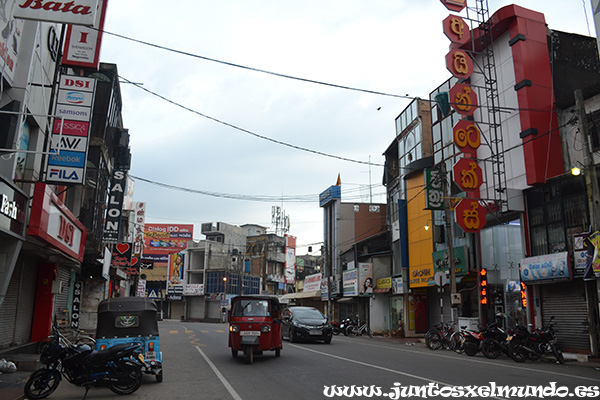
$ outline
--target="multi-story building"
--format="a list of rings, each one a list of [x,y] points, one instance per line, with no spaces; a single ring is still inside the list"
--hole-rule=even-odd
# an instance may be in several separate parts
[[[57,314],[63,314],[73,327],[92,327],[81,302],[95,310],[94,301],[103,299],[109,290],[110,270],[108,263],[97,262],[106,257],[106,241],[101,237],[108,198],[108,180],[115,169],[128,170],[129,164],[128,135],[121,122],[121,102],[116,65],[100,64],[95,51],[90,63],[70,62],[67,49],[62,55],[60,45],[61,29],[76,27],[64,25],[61,19],[69,13],[56,13],[52,10],[18,10],[26,20],[15,18],[9,12],[16,11],[9,2],[1,6],[0,15],[2,57],[0,63],[3,85],[0,99],[1,139],[0,177],[3,203],[8,205],[0,216],[0,287],[0,348],[41,340],[49,334],[51,319]],[[106,2],[99,8],[104,16]]]
[[[404,275],[405,306],[414,310],[414,324],[405,327],[405,332],[419,334],[442,319],[446,321],[467,318],[484,323],[499,313],[506,315],[509,324],[530,322],[537,326],[544,326],[555,316],[558,340],[567,352],[598,355],[598,288],[591,261],[586,267],[584,242],[598,231],[598,215],[594,198],[598,197],[597,156],[592,153],[599,143],[595,129],[600,64],[595,39],[547,29],[543,14],[512,5],[500,9],[488,19],[485,9],[476,14],[487,18],[473,24],[469,40],[455,39],[447,59],[460,58],[461,62],[447,64],[454,77],[433,90],[429,96],[430,110],[419,100],[414,101],[399,117],[396,141],[386,150],[386,174],[394,253],[394,272]],[[577,164],[584,169],[584,176],[573,176],[570,169]],[[462,18],[454,17],[451,23],[468,26]],[[414,155],[410,151],[420,140],[422,147]],[[409,137],[420,126],[416,138]],[[582,90],[576,103],[576,89]]]

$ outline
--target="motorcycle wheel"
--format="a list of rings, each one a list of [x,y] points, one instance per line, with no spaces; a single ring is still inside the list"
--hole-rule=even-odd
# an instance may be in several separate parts
[[[450,349],[458,353],[460,353],[464,352],[464,348],[463,345],[465,340],[464,335],[462,332],[458,331],[457,332],[453,332],[449,340],[449,345]]]
[[[501,348],[497,343],[492,340],[488,339],[484,339],[481,344],[481,350],[485,357],[492,359],[495,359],[499,357],[502,352]]]
[[[118,361],[116,368],[115,376],[118,380],[118,382],[108,386],[109,389],[115,393],[121,395],[127,395],[133,393],[141,386],[142,380],[142,372],[140,367],[124,361]]]
[[[564,364],[564,357],[561,350],[560,349],[556,344],[554,344],[550,347],[552,348],[552,352],[558,363],[563,364]]]
[[[335,334],[336,336],[339,335],[340,331],[339,328],[334,328],[332,332],[334,336]]]
[[[25,397],[29,399],[41,399],[47,397],[55,391],[61,380],[61,375],[57,370],[43,369],[34,372],[30,377],[25,385],[24,390]]]
[[[372,338],[373,337],[373,333],[371,329],[367,327],[366,330],[367,335],[368,333],[369,338]]]
[[[523,345],[521,343],[515,342],[511,342],[509,346],[509,355],[514,361],[519,362],[521,363],[526,361],[529,357],[527,350],[525,350]]]
[[[358,334],[358,330],[356,326],[352,325],[351,325],[347,327],[346,332],[347,336],[354,337]]]
[[[442,345],[441,338],[438,332],[434,331],[428,331],[425,336],[425,342],[427,347],[431,350],[435,350],[440,349]]]
[[[475,356],[477,353],[479,349],[478,348],[478,344],[468,340],[466,340],[463,345],[464,349],[464,353],[468,355],[469,356]]]

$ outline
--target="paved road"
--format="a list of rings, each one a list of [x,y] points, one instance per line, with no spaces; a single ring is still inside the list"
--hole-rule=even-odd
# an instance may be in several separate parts
[[[292,399],[325,399],[324,389],[333,385],[340,387],[355,385],[381,387],[383,394],[371,398],[392,398],[394,384],[443,387],[447,386],[488,385],[493,381],[498,385],[547,385],[555,381],[557,387],[566,385],[573,394],[576,386],[596,387],[600,396],[600,373],[591,364],[571,362],[564,365],[545,362],[518,364],[509,359],[488,360],[481,356],[471,357],[446,351],[429,351],[422,343],[413,346],[384,339],[363,337],[351,338],[340,336],[334,338],[331,344],[315,343],[292,344],[286,341],[280,358],[276,358],[273,351],[257,357],[252,365],[245,364],[243,357],[233,358],[227,345],[227,326],[222,324],[193,323],[162,321],[160,327],[165,369],[163,383],[157,383],[149,376],[145,376],[144,385],[129,399],[227,399],[260,400],[281,398]],[[81,399],[85,390],[63,382],[50,399]],[[116,399],[117,395],[104,388],[93,388],[88,395],[88,399]],[[591,398],[598,398],[593,391],[585,393]],[[506,398],[500,395],[491,398]]]

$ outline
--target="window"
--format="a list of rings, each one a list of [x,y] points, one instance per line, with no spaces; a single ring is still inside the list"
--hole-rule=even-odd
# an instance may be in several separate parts
[[[531,255],[535,256],[572,250],[573,235],[587,230],[589,216],[588,212],[585,182],[583,177],[576,177],[534,189],[526,193],[527,204],[530,229]]]

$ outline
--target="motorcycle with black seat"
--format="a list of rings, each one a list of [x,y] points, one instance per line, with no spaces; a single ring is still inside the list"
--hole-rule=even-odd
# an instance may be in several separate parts
[[[524,326],[517,326],[515,333],[510,339],[509,344],[509,354],[514,361],[523,362],[529,359],[534,361],[551,353],[559,364],[564,364],[564,357],[556,340],[553,319],[555,318],[551,316],[549,326],[544,329],[534,329],[531,333]]]
[[[25,397],[29,399],[39,399],[47,397],[56,390],[63,376],[71,383],[86,389],[83,399],[87,396],[90,387],[99,386],[107,387],[115,393],[122,395],[134,393],[141,385],[143,363],[138,359],[140,352],[140,345],[136,343],[124,343],[99,351],[93,351],[89,345],[70,345],[66,343],[55,321],[52,326],[52,334],[47,345],[40,356],[40,361],[46,367],[36,370],[29,378],[24,389]]]

